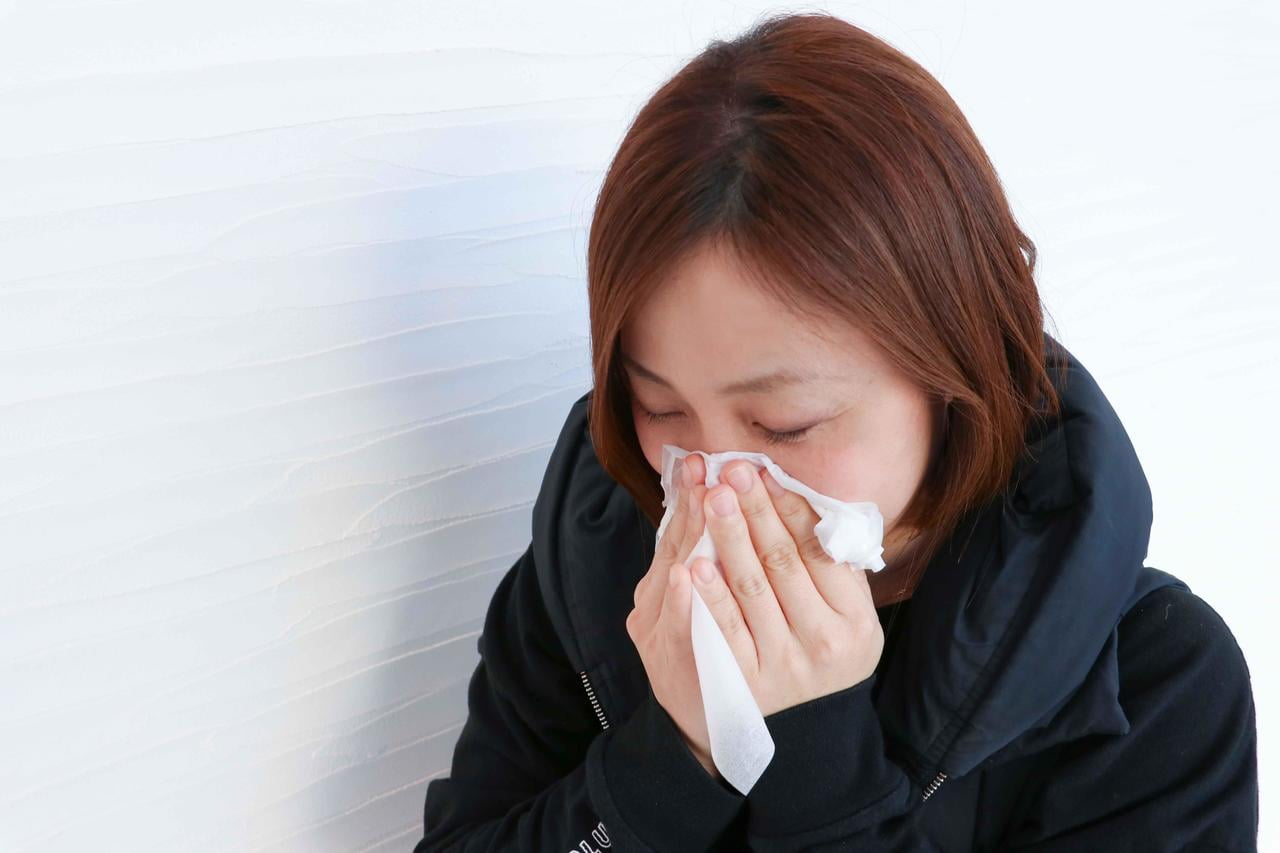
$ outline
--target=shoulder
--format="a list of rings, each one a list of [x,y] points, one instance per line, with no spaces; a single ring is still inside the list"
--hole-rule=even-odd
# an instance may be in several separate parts
[[[561,559],[587,545],[598,545],[631,526],[642,516],[630,494],[603,468],[596,454],[590,433],[588,417],[592,391],[587,390],[570,405],[548,460],[532,515],[532,536],[536,550],[545,550],[545,559]]]
[[[598,460],[590,435],[588,415],[592,391],[586,391],[570,405],[549,458],[532,514],[532,549],[543,600],[570,653],[576,655],[580,621],[593,618],[596,609],[631,600],[631,591],[648,561],[643,556],[654,534],[629,492],[606,472]]]
[[[1156,589],[1138,601],[1122,620],[1118,629],[1119,701],[1130,724],[1130,732],[1102,751],[1106,757],[1128,767],[1128,785],[1171,808],[1181,809],[1186,820],[1197,814],[1216,827],[1210,834],[1233,831],[1230,826],[1247,829],[1257,816],[1256,714],[1250,671],[1244,654],[1228,624],[1210,604],[1189,589],[1173,586]]]
[[[1156,588],[1127,611],[1118,627],[1119,701],[1129,725],[1126,734],[1094,734],[1065,744],[1042,770],[1041,783],[1029,787],[1030,811],[1005,840],[1012,846],[1037,842],[1047,849],[1255,849],[1259,807],[1254,706],[1248,666],[1234,635],[1219,614],[1199,596],[1183,587]]]
[[[1137,602],[1123,617],[1118,628],[1118,649],[1121,678],[1121,701],[1137,701],[1140,697],[1187,693],[1186,700],[1193,701],[1189,689],[1210,691],[1195,702],[1234,697],[1238,700],[1251,696],[1251,676],[1244,654],[1229,626],[1215,609],[1197,594],[1182,586],[1172,585],[1153,590]]]
[[[588,409],[591,395],[589,390],[576,399],[570,406],[560,428],[547,463],[533,509],[533,517],[535,540],[539,533],[545,531],[550,520],[562,511],[569,495],[582,480],[582,474],[586,466],[588,455],[595,457],[591,447],[588,426]]]

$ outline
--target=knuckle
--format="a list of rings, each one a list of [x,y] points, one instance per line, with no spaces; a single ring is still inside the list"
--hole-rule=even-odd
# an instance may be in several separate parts
[[[846,643],[843,637],[831,630],[819,630],[813,637],[811,643],[811,657],[820,664],[830,664],[839,661],[847,654]]]
[[[767,500],[761,501],[746,499],[740,499],[740,503],[742,514],[749,522],[755,522],[767,516],[767,514],[776,512]]]
[[[856,640],[859,647],[870,646],[878,643],[883,645],[883,630],[877,618],[869,617],[858,621],[855,626]]]
[[[796,544],[798,552],[805,562],[812,565],[823,565],[831,562],[830,556],[826,553],[816,535],[811,533],[802,537]]]
[[[683,654],[689,645],[690,637],[688,631],[679,626],[668,624],[661,632],[661,639],[663,643],[673,657],[678,657]]]
[[[681,537],[680,544],[677,550],[682,554],[686,553],[701,537],[706,528],[706,522],[699,512],[691,508],[688,516],[681,530]],[[690,502],[691,507],[696,504],[700,507],[700,502],[696,498]]]
[[[723,632],[727,635],[733,635],[742,631],[744,627],[743,617],[736,607],[731,608],[725,608],[722,615],[718,620]]]
[[[717,584],[708,589],[700,592],[709,609],[715,612],[719,612],[733,609],[732,595],[728,587],[723,584]]]
[[[781,575],[793,572],[798,568],[797,561],[798,554],[794,546],[785,541],[779,541],[769,545],[759,555],[760,563],[769,574]]]
[[[733,583],[733,587],[738,596],[744,599],[754,599],[759,597],[769,590],[770,585],[764,575],[759,573],[751,573],[735,579]]]

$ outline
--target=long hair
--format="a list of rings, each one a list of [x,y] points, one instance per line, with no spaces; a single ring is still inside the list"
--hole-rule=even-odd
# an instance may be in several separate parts
[[[919,532],[906,559],[907,577],[917,577],[968,510],[997,496],[1010,481],[1032,417],[1057,415],[1060,404],[1051,379],[1040,297],[1034,279],[1036,248],[1015,222],[994,168],[957,105],[933,76],[894,47],[847,21],[822,13],[770,15],[732,41],[714,40],[658,90],[634,117],[608,169],[592,215],[587,258],[593,377],[588,417],[591,440],[602,467],[629,492],[655,527],[662,516],[660,477],[647,463],[636,436],[628,379],[617,357],[621,330],[670,269],[694,248],[713,240],[735,251],[755,283],[797,316],[845,320],[867,336],[945,412],[942,445],[897,523]]]

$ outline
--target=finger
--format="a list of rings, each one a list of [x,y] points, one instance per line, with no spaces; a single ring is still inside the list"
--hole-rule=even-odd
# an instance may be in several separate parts
[[[683,541],[686,518],[686,510],[688,490],[684,486],[681,476],[683,472],[683,466],[676,471],[673,482],[675,507],[673,514],[659,538],[655,551],[655,555],[661,555],[669,562],[677,557],[679,545]]]
[[[682,562],[676,562],[671,565],[666,584],[662,584],[664,593],[657,624],[661,629],[671,655],[677,658],[683,654],[690,654],[691,638],[690,610],[691,604],[691,583],[688,569]]]
[[[683,539],[678,543],[675,557],[667,563],[678,561],[688,567],[689,563],[688,557],[701,537],[704,527],[701,508],[701,496],[705,491],[705,485],[694,487],[693,492],[681,486],[682,497],[681,512],[683,531]],[[652,616],[656,619],[661,603],[663,577],[659,567],[651,567],[651,572],[655,577],[651,580],[647,578],[643,581],[646,585],[645,597],[651,607]]]
[[[691,565],[690,555],[701,540],[706,531],[706,522],[703,511],[703,500],[707,491],[705,484],[695,484],[687,495],[687,516],[684,533],[684,539],[679,548],[678,559],[687,566]]]
[[[684,531],[688,525],[687,517],[691,506],[690,495],[677,476],[675,484],[675,508],[659,542],[649,569],[637,584],[633,593],[634,609],[642,611],[638,621],[646,629],[651,628],[658,616],[671,563],[680,558],[683,545]]]
[[[762,470],[743,459],[727,465],[722,475],[737,490],[739,485],[746,486],[745,491],[739,491],[738,500],[752,544],[783,612],[793,632],[798,635],[806,634],[837,615],[816,588],[808,566],[791,532],[781,519],[761,476]],[[831,563],[829,557],[823,552],[823,563]]]
[[[759,661],[754,639],[747,626],[741,610],[735,597],[727,585],[724,578],[711,560],[701,556],[693,561],[691,569],[694,590],[700,595],[745,674],[759,669]]]
[[[674,476],[678,480],[687,500],[687,512],[685,518],[685,524],[681,531],[681,538],[675,542],[680,553],[678,558],[683,559],[684,548],[690,535],[698,525],[700,516],[700,509],[693,500],[696,487],[705,481],[705,469],[701,454],[690,453],[678,461]]]
[[[791,630],[753,546],[732,487],[722,483],[709,490],[704,501],[708,527],[728,584],[736,599],[754,639],[758,656],[764,660],[770,651],[784,648],[791,635]],[[728,515],[721,515],[714,509],[718,499],[723,499],[728,509]]]
[[[874,609],[874,597],[870,587],[869,580],[870,570],[856,568],[847,563],[840,564],[846,569],[853,580],[854,586],[858,589],[859,593],[865,597],[867,605]]]
[[[664,533],[664,538],[674,530],[679,531],[669,541],[675,552],[668,552],[666,564],[678,560],[688,566],[688,557],[702,537],[705,529],[701,497],[705,494],[705,464],[700,454],[691,453],[679,462],[673,475],[678,498],[676,510]],[[646,607],[649,626],[657,619],[663,594],[662,589],[665,578],[662,565],[654,564],[638,586],[636,598],[637,607]]]
[[[687,469],[690,478],[687,482],[691,485],[701,483],[705,483],[706,475],[706,465],[705,460],[702,454],[697,452],[691,452],[682,459],[680,464],[682,470]]]
[[[791,534],[802,559],[808,568],[814,586],[832,610],[846,616],[851,615],[866,604],[860,598],[865,594],[869,596],[864,576],[861,583],[848,563],[834,561],[822,546],[814,530],[821,519],[808,500],[798,493],[782,488],[766,469],[762,473],[762,478],[779,518]]]

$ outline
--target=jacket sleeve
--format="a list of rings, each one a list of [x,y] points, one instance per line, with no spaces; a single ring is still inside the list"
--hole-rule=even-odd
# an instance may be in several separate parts
[[[1256,851],[1259,806],[1256,752],[1256,717],[1250,675],[1243,653],[1222,618],[1204,601],[1188,590],[1172,587],[1152,591],[1127,614],[1119,630],[1120,700],[1131,729],[1120,736],[1095,736],[1070,743],[1060,754],[1045,780],[1033,793],[1028,813],[1008,835],[1003,849],[1045,852],[1056,851],[1131,849],[1158,851]]]
[[[531,544],[499,583],[489,605],[478,644],[480,658],[468,685],[468,713],[455,747],[449,776],[429,781],[424,808],[424,835],[414,851],[657,851],[709,849],[744,806],[743,796],[705,772],[652,692],[629,718],[602,731],[580,682],[554,630],[540,592]]]
[[[768,715],[764,718],[775,744],[775,756],[747,795],[747,839],[752,851],[842,850],[879,851],[933,851],[939,849],[917,825],[922,790],[890,756],[872,697],[878,672],[850,687]]]

